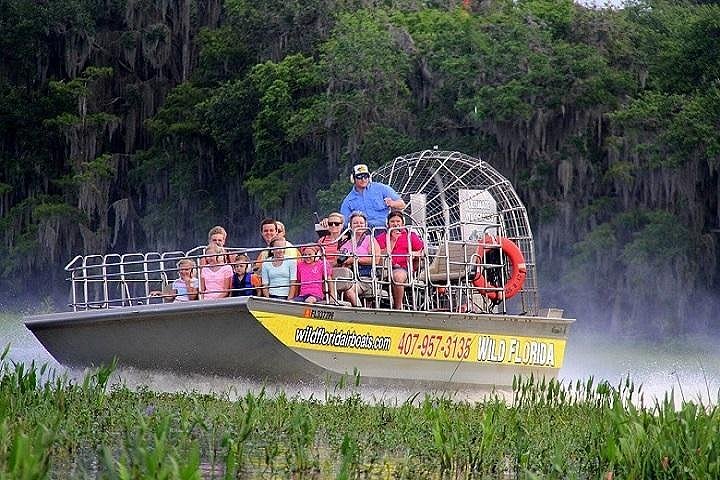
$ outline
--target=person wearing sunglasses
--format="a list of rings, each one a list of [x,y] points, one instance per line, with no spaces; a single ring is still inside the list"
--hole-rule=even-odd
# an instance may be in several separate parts
[[[333,212],[320,222],[328,230],[328,234],[323,236],[318,239],[318,244],[322,246],[326,259],[331,265],[335,265],[340,245],[348,240],[346,237],[341,238],[341,234],[344,229],[344,216],[338,212]]]
[[[348,219],[353,211],[361,211],[367,215],[369,228],[376,229],[376,235],[385,228],[386,217],[391,210],[402,210],[407,205],[393,188],[380,182],[371,182],[369,169],[364,163],[353,166],[351,178],[354,186],[342,202],[340,212]]]
[[[277,237],[284,239],[286,242],[285,256],[288,258],[294,258],[299,261],[300,257],[300,252],[286,237],[286,229],[284,223],[279,220],[276,220],[277,233]]]
[[[359,301],[352,288],[354,284],[352,271],[348,268],[342,265],[343,262],[338,261],[339,253],[345,244],[349,245],[350,236],[350,232],[346,232],[343,236],[345,216],[338,212],[333,212],[320,222],[328,230],[328,234],[318,239],[318,243],[322,248],[327,264],[332,267],[332,277],[330,293],[332,298],[337,298],[337,293],[341,292],[345,292],[344,297],[354,306],[359,306]]]

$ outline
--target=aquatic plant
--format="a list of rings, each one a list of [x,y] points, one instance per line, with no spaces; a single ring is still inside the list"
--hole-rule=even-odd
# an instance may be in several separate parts
[[[570,383],[532,377],[515,379],[511,400],[492,395],[479,402],[458,402],[444,394],[370,403],[362,399],[357,390],[334,387],[321,400],[290,397],[285,393],[247,392],[241,396],[154,392],[146,388],[130,389],[121,384],[110,385],[113,365],[93,371],[76,381],[49,372],[46,367],[8,362],[6,350],[0,357],[0,478],[93,478],[106,479],[151,478],[173,479],[300,478],[619,478],[720,478],[720,412],[716,406],[686,400],[677,407],[672,393],[646,406],[643,391],[627,378],[615,386],[591,378]]]

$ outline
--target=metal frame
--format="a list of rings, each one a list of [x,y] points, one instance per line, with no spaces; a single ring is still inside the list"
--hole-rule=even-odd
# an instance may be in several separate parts
[[[537,287],[533,238],[526,210],[509,181],[484,161],[458,152],[426,150],[397,158],[373,173],[373,180],[389,184],[407,201],[411,194],[424,194],[422,215],[409,209],[407,228],[419,234],[426,245],[422,263],[424,267],[416,272],[409,271],[406,286],[406,307],[418,310],[443,310],[482,313],[517,313],[535,315],[539,314],[539,297]],[[204,257],[204,247],[200,246],[187,251],[155,252],[78,256],[66,265],[72,285],[71,296],[73,309],[108,308],[150,302],[150,292],[170,283],[170,274],[176,272],[175,262],[181,258],[192,258],[199,267]],[[487,258],[478,258],[478,246],[494,247],[483,243],[488,234],[504,236],[515,242],[524,255],[527,271],[525,283],[519,295],[512,299],[495,304],[486,300],[477,287],[473,286],[472,268],[500,268],[503,273],[501,284],[485,290],[503,291],[509,269],[503,254],[499,264],[488,263]],[[461,219],[460,189],[488,192],[497,206],[497,211],[478,224]],[[373,264],[371,282],[375,308],[381,308],[386,298],[381,291],[387,288],[392,305],[391,265],[387,260],[378,265]],[[465,226],[479,227],[480,239],[462,239]],[[447,273],[446,278],[432,280],[430,269],[434,266]],[[264,249],[232,249],[227,251],[241,253],[258,252]],[[353,269],[358,279],[358,266],[356,262]],[[383,270],[387,276],[377,275],[376,271]]]
[[[446,235],[450,241],[460,240],[460,204],[457,193],[461,189],[487,190],[497,203],[499,223],[502,227],[502,234],[516,243],[524,255],[527,271],[526,279],[519,297],[520,305],[516,307],[520,312],[534,315],[538,314],[540,302],[538,290],[533,236],[526,209],[508,179],[483,160],[456,151],[424,150],[396,158],[373,173],[373,180],[390,185],[408,202],[410,194],[422,193],[426,195],[426,207],[425,224],[428,230],[436,229]],[[430,242],[437,245],[438,239],[430,237]]]

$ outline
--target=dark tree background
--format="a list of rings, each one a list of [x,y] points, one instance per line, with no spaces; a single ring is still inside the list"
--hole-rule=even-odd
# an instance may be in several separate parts
[[[644,329],[659,335],[716,326],[720,209],[720,7],[712,2],[641,0],[616,9],[589,9],[565,0],[490,0],[469,2],[429,0],[305,0],[301,2],[269,0],[159,0],[0,0],[0,249],[4,303],[28,294],[35,299],[64,292],[62,265],[77,254],[189,248],[203,243],[211,225],[226,225],[232,245],[258,245],[257,224],[262,216],[277,216],[287,223],[291,240],[309,240],[313,212],[334,209],[348,189],[349,166],[360,161],[376,166],[402,154],[437,145],[484,158],[511,179],[531,214],[545,302],[567,306],[571,314],[619,331]]]

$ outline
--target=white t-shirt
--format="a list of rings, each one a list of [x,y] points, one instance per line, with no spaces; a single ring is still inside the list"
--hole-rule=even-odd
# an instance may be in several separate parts
[[[188,289],[186,284],[184,280],[178,278],[173,282],[172,287],[176,292],[175,302],[185,302],[190,301],[188,294]],[[192,288],[193,287],[197,289],[199,288],[199,282],[197,278],[192,278],[190,283]]]

